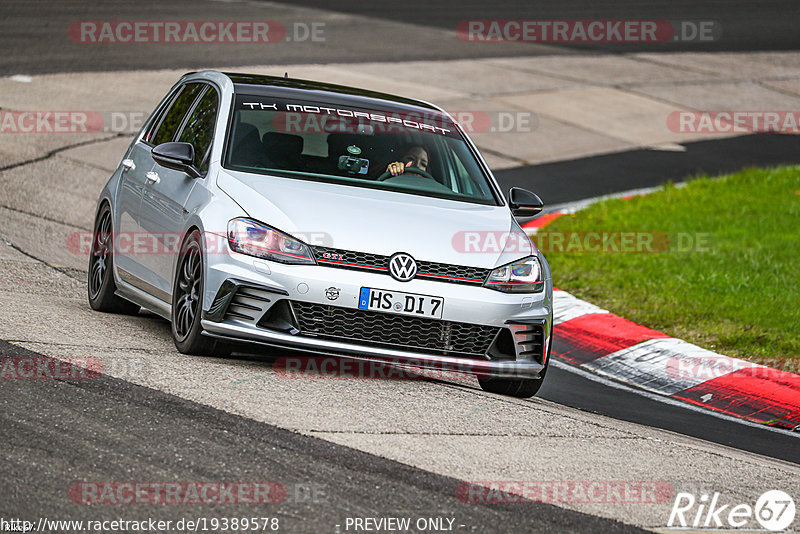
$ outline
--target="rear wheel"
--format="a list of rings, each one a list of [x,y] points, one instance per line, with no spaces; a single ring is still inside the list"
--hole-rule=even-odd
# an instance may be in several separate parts
[[[189,234],[185,241],[180,253],[173,292],[171,319],[172,324],[171,329],[174,342],[180,353],[200,355],[228,356],[232,350],[230,346],[217,340],[202,335],[201,319],[204,284],[203,254],[200,240],[202,235],[196,230]]]
[[[88,299],[91,307],[96,311],[127,314],[137,314],[141,307],[116,295],[117,288],[113,277],[113,256],[114,242],[113,235],[112,214],[109,204],[104,204],[98,214],[95,224],[89,262],[88,283]]]

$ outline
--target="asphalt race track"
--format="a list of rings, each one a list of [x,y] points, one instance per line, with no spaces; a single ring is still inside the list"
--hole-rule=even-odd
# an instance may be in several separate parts
[[[144,310],[134,317],[93,313],[86,302],[85,260],[64,250],[69,235],[90,229],[94,199],[130,140],[129,134],[99,133],[67,138],[0,136],[0,358],[95,358],[103,362],[105,373],[92,379],[0,380],[0,518],[101,520],[154,518],[171,520],[252,516],[278,518],[282,532],[359,532],[347,521],[369,517],[442,518],[453,532],[635,532],[665,528],[675,492],[722,493],[726,503],[753,502],[766,490],[780,489],[800,498],[800,435],[746,423],[662,400],[563,365],[552,366],[539,396],[526,401],[485,393],[472,378],[291,380],[272,370],[277,353],[237,353],[229,359],[183,356],[174,349],[167,322]],[[347,81],[349,63],[380,62],[386,69],[399,62],[589,55],[607,57],[628,52],[626,46],[511,43],[476,46],[452,38],[461,20],[526,18],[715,20],[731,38],[714,43],[677,43],[636,49],[643,52],[793,52],[800,48],[796,24],[800,3],[783,1],[718,3],[713,1],[636,3],[544,2],[422,2],[388,3],[347,0],[332,5],[316,0],[279,3],[240,0],[154,2],[83,2],[67,0],[55,3],[8,1],[0,8],[0,85],[10,76],[51,75],[30,90],[39,109],[59,107],[58,83],[75,92],[84,83],[103,101],[138,91],[113,85],[132,83],[131,71],[148,71],[141,99],[115,109],[137,110],[165,91],[175,76],[155,70],[248,65],[337,65],[337,75]],[[677,150],[643,146],[496,170],[495,175],[503,187],[522,186],[536,191],[549,206],[678,181],[699,173],[724,173],[750,166],[800,163],[800,136],[770,134],[688,140]],[[64,41],[65,28],[79,20],[267,20],[325,22],[326,41],[253,45],[168,46],[93,45]],[[84,503],[76,497],[75,484],[112,483],[272,482],[281,488],[275,502],[171,505]],[[464,498],[464,481],[654,482],[670,488],[670,495],[655,502],[570,500],[520,503],[473,503]],[[109,89],[97,89],[96,76],[108,81]],[[52,526],[41,531],[83,531]],[[446,531],[431,527],[410,532]]]
[[[658,400],[646,397],[633,390],[619,390],[564,369],[556,367],[551,375],[548,369],[548,378],[553,382],[546,382],[540,391],[539,396],[557,403],[621,420],[633,422],[671,431],[732,447],[800,464],[800,453],[797,446],[797,437],[786,432],[743,424],[731,418],[721,418],[703,411],[694,411],[678,404],[666,404]]]
[[[23,479],[32,490],[24,495],[4,493],[4,515],[39,516],[42,502],[62,503],[61,486],[71,485],[74,472],[91,473],[89,479],[121,480],[133,473],[162,479],[267,481],[280,480],[287,492],[284,500],[259,512],[280,517],[282,531],[333,532],[333,525],[344,525],[346,518],[364,510],[423,517],[448,517],[472,531],[501,533],[556,529],[561,532],[640,532],[630,526],[541,503],[479,507],[459,501],[455,493],[460,481],[434,474],[272,426],[253,421],[107,376],[91,380],[16,383],[0,390],[0,404],[4,405],[4,443],[11,475]],[[185,516],[203,516],[204,510],[200,506],[179,508],[158,516],[176,521]],[[4,356],[33,356],[30,352],[2,343],[0,353]],[[34,442],[36,452],[45,456],[32,472],[27,468],[34,460],[23,452]],[[69,516],[73,502],[48,508],[48,514]],[[238,515],[236,504],[214,510],[219,517]],[[117,512],[108,508],[91,517],[98,520],[114,519]],[[164,440],[164,425],[169,425],[170,440]],[[101,408],[86,414],[87,405]],[[124,420],[124,432],[118,425]]]

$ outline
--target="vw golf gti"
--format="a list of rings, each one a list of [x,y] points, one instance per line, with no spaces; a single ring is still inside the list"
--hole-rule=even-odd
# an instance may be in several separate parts
[[[536,194],[514,187],[506,199],[473,142],[447,112],[429,103],[360,89],[285,78],[204,71],[183,76],[148,118],[100,195],[90,256],[88,298],[94,310],[133,314],[143,307],[169,319],[176,347],[182,353],[214,355],[243,343],[309,353],[475,373],[485,391],[528,398],[537,392],[547,371],[553,325],[552,280],[548,264],[514,218],[537,215],[544,206]]]

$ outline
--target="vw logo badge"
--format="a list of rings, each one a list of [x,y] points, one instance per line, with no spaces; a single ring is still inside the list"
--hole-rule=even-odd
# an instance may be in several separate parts
[[[392,277],[399,281],[406,282],[412,280],[415,276],[417,272],[417,265],[415,260],[407,253],[395,253],[389,260],[389,271]]]
[[[340,289],[335,287],[330,287],[325,290],[326,297],[330,300],[337,300],[339,297],[340,293]]]

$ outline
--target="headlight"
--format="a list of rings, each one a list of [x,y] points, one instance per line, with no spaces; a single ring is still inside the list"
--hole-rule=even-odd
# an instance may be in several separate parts
[[[531,256],[494,269],[489,276],[484,284],[485,287],[508,293],[531,293],[540,292],[544,289],[544,284],[541,266],[537,257]]]
[[[232,219],[228,224],[228,230],[227,237],[229,246],[233,251],[286,264],[316,264],[308,247],[300,241],[290,236],[254,220],[245,218]]]

